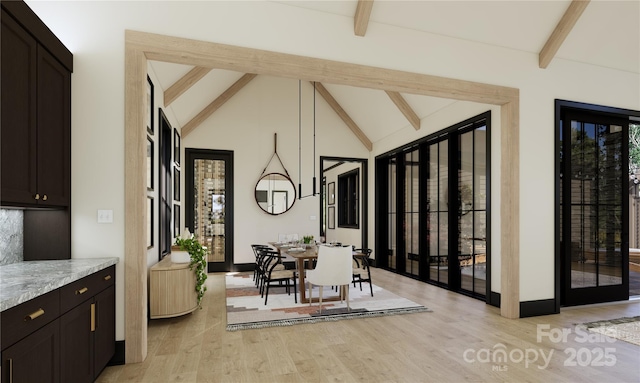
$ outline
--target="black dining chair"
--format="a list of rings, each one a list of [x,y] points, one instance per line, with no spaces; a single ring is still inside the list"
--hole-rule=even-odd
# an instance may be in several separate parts
[[[296,274],[294,269],[286,269],[280,260],[281,256],[277,251],[267,250],[260,249],[264,254],[263,264],[264,272],[262,280],[261,296],[264,296],[265,300],[265,305],[267,304],[269,291],[270,287],[285,287],[288,294],[291,295],[290,282],[293,281],[294,302],[297,303]]]
[[[361,292],[362,290],[362,282],[368,282],[370,285],[370,290],[372,298],[373,296],[373,292],[369,261],[369,257],[373,251],[370,249],[355,249],[354,251],[364,254],[364,256],[353,257],[353,280],[354,288],[358,282],[359,283]]]
[[[251,246],[255,256],[255,262],[253,279],[256,283],[256,287],[258,287],[260,279],[262,275],[261,264],[262,264],[263,254],[260,250],[267,250],[272,249],[266,245],[256,244],[252,244]]]

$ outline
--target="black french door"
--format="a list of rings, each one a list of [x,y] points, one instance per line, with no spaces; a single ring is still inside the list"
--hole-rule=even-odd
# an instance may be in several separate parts
[[[600,112],[566,108],[561,113],[559,132],[559,189],[560,215],[559,219],[560,239],[560,270],[561,304],[567,306],[629,299],[629,246],[628,149],[628,118]]]
[[[215,272],[232,271],[233,261],[233,156],[233,151],[194,149],[185,149],[186,168],[185,179],[185,224],[203,246],[209,248],[208,265],[208,272]]]
[[[488,296],[489,248],[489,181],[490,159],[489,113],[485,113],[391,153],[378,157],[376,164],[377,231],[377,252],[380,266],[398,273],[443,286],[456,291],[482,298]]]

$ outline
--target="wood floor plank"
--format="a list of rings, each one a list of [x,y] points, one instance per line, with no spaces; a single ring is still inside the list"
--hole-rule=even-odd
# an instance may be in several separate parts
[[[372,269],[373,283],[434,310],[431,312],[227,332],[224,273],[209,274],[203,309],[179,318],[153,320],[149,324],[147,359],[142,363],[107,367],[96,382],[485,382],[533,381],[574,382],[640,382],[640,347],[620,341],[586,342],[577,334],[575,324],[624,316],[640,316],[640,302],[587,306],[581,308],[563,308],[561,314],[511,320],[500,316],[500,309],[487,305],[484,302],[379,269]],[[569,358],[568,352],[583,350],[594,359],[596,349],[612,348],[615,364],[608,367],[565,365]],[[508,352],[538,352],[538,360],[483,361],[482,358],[501,348]],[[561,342],[538,333],[548,334],[548,331],[565,331],[570,333]],[[540,352],[552,356],[548,363],[539,356]],[[539,326],[546,326],[549,330],[545,332]]]

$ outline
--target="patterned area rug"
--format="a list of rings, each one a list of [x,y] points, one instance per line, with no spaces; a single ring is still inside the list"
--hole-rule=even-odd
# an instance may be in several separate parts
[[[640,346],[640,316],[629,317],[607,320],[585,323],[585,325],[589,331],[605,335],[617,339]]]
[[[294,296],[287,294],[284,287],[270,287],[268,302],[266,306],[252,278],[253,273],[235,273],[226,275],[227,332],[245,329],[293,325],[303,323],[312,323],[322,321],[330,321],[368,317],[423,312],[431,312],[431,310],[410,300],[400,297],[373,284],[374,297],[371,297],[368,284],[363,283],[361,292],[359,286],[350,288],[350,311],[347,311],[346,303],[338,301],[328,302],[323,302],[322,313],[318,312],[318,303],[310,304],[294,303]],[[324,287],[324,297],[336,296],[337,292]],[[313,296],[318,297],[320,292],[314,287]]]

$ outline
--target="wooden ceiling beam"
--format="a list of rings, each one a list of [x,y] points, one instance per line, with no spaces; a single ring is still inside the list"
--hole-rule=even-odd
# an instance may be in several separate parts
[[[366,135],[359,127],[351,118],[330,93],[321,83],[315,82],[315,88],[318,92],[354,134],[369,151],[372,151],[372,143]]]
[[[421,122],[419,117],[407,102],[401,95],[400,93],[396,92],[389,91],[385,91],[390,98],[414,128],[415,130],[419,130],[421,126]]]
[[[573,0],[558,24],[540,52],[539,55],[539,67],[543,69],[547,68],[562,44],[573,28],[591,0]]]
[[[244,75],[226,90],[192,119],[182,127],[181,133],[183,138],[187,136],[216,111],[252,80],[258,75],[256,74],[249,73]]]
[[[354,18],[354,31],[355,35],[360,36],[364,36],[366,32],[368,25],[373,5],[373,0],[358,0],[356,11]]]
[[[190,88],[212,70],[212,68],[198,67],[194,67],[194,68],[168,88],[164,93],[164,104],[166,108],[176,99]]]
[[[144,51],[146,59],[181,64],[216,68],[245,73],[254,73],[280,77],[374,89],[385,90],[458,100],[501,105],[519,94],[518,89],[416,73],[393,70],[269,51],[214,43],[128,30],[126,31],[129,44],[133,47],[140,46]]]

